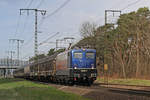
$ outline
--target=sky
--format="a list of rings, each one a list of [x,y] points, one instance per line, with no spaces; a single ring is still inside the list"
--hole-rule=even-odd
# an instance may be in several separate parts
[[[40,45],[38,49],[39,53],[45,53],[45,55],[50,48],[55,48],[55,44],[50,42],[56,42],[56,39],[62,39],[65,37],[73,37],[75,38],[73,42],[75,43],[81,39],[80,31],[79,30],[82,24],[83,23],[87,21],[94,23],[95,23],[99,26],[104,24],[104,14],[105,10],[121,10],[122,14],[137,10],[138,8],[143,7],[149,7],[150,5],[150,1],[148,0],[68,0],[67,4],[57,11],[56,10],[64,4],[67,0],[0,0],[0,23],[1,21],[0,28],[0,58],[3,58],[9,56],[8,51],[16,51],[12,58],[16,58],[17,52],[17,43],[13,41],[9,41],[9,39],[19,39],[24,40],[24,43],[20,43],[20,59],[25,60],[34,55],[34,24],[35,22],[34,11],[30,11],[28,15],[26,11],[22,11],[21,16],[19,8],[20,9],[28,8],[29,9],[34,9],[36,8],[42,10],[46,10],[47,12],[45,16],[45,17],[39,13],[38,14],[38,43],[40,43],[50,38],[47,42],[49,42],[50,43],[45,43],[41,45]],[[59,46],[67,46],[67,42],[62,42],[64,43],[59,43]],[[52,15],[53,16],[49,16],[55,11],[57,12]],[[60,33],[58,34],[55,33]]]

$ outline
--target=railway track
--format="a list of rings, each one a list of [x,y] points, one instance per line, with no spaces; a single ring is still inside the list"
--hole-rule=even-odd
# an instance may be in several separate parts
[[[37,82],[41,84],[51,85],[57,87],[64,87],[64,86],[68,87],[72,87],[86,89],[97,90],[104,89],[111,92],[124,94],[137,95],[141,95],[150,97],[150,86],[144,86],[130,85],[124,85],[116,84],[112,84],[106,85],[108,84],[94,83],[93,85],[89,86],[85,86],[82,84],[77,84],[73,86],[69,86],[60,84],[56,84],[44,82]],[[116,86],[114,87],[111,86]]]
[[[145,96],[150,97],[150,91],[139,90],[127,89],[118,89],[114,88],[116,89],[112,88],[108,90],[115,93],[127,94],[132,95]]]
[[[120,84],[112,84],[108,83],[110,84],[104,83],[96,83],[94,84],[100,85],[111,86],[109,85],[119,86],[123,86],[136,87],[146,88],[150,88],[150,86],[146,86],[138,85],[132,85]]]
[[[34,81],[34,82],[42,84],[44,84],[57,88],[59,90],[66,92],[72,93],[89,98],[92,100],[150,100],[150,91],[147,89],[140,90],[140,88],[150,88],[150,87],[146,86],[135,86],[133,87],[138,87],[137,89],[133,88],[130,88],[133,86],[129,85],[124,85],[128,88],[122,88],[123,85],[121,85],[121,86],[116,84],[116,87],[108,87],[107,85],[107,87],[99,83],[94,83],[93,85],[89,86],[83,86],[83,84],[79,84],[72,86],[57,84],[44,82],[40,82]]]
[[[116,87],[108,87],[108,85],[106,86],[103,85],[105,84],[101,85],[100,83],[96,83],[94,84],[93,85],[89,87],[85,86],[75,86],[77,87],[86,88],[84,89],[89,89],[93,90],[93,92],[86,94],[85,97],[91,98],[93,100],[150,100],[150,87],[148,86],[139,86],[133,85],[137,88],[132,88],[134,86],[131,85],[126,85],[124,86],[126,87],[122,88],[123,85],[122,84],[120,88],[120,85],[116,84],[115,83]],[[143,89],[140,89],[141,88]]]

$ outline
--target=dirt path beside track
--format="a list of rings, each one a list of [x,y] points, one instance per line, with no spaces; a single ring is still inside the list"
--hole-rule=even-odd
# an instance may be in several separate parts
[[[52,86],[56,88],[65,92],[73,93],[78,95],[83,96],[92,100],[150,100],[150,94],[149,96],[147,95],[132,93],[132,91],[128,91],[124,90],[125,89],[127,89],[127,87],[122,87],[123,89],[116,89],[116,87],[108,87],[97,85],[93,85],[89,87],[90,86],[66,86],[62,85],[50,84],[50,86]],[[137,88],[135,89],[139,89],[141,88]],[[129,86],[128,88],[130,88]]]

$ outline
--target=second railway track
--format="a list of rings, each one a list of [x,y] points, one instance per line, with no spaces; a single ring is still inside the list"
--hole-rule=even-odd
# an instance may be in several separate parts
[[[135,86],[139,88],[135,89],[136,88],[130,88],[133,86],[129,85],[124,85],[129,87],[125,88],[123,88],[119,86],[117,87],[107,87],[103,85],[105,84],[101,85],[100,83],[94,83],[93,85],[89,86],[84,86],[80,84],[72,86],[57,84],[49,83],[41,82],[37,82],[41,84],[46,84],[56,88],[60,90],[62,90],[66,92],[69,92],[77,94],[82,96],[90,92],[96,92],[94,93],[98,92],[96,93],[100,92],[107,93],[112,94],[110,93],[117,95],[117,94],[120,95],[136,96],[141,96],[147,98],[149,98],[150,100],[150,90],[147,89],[150,88],[150,87],[147,86]],[[144,87],[145,89],[145,90],[143,89],[141,90],[139,89]],[[145,99],[143,100],[147,100],[149,99]],[[139,100],[141,99],[136,99]],[[121,86],[123,86],[122,84]]]

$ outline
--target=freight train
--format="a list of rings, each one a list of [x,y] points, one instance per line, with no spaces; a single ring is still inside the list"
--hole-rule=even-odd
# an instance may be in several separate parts
[[[76,83],[86,83],[90,85],[95,81],[97,76],[96,61],[96,50],[92,49],[73,49],[61,53],[59,54],[55,54],[51,56],[41,59],[35,62],[33,62],[24,67],[21,68],[14,71],[14,77],[24,78],[26,79],[43,81],[59,83],[71,84],[72,85]]]

